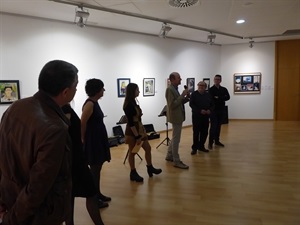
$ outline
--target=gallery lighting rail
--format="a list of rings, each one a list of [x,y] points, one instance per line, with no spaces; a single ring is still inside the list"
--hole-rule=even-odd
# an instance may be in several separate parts
[[[143,19],[165,23],[183,27],[207,32],[226,36],[241,39],[245,39],[244,37],[236,35],[223,32],[221,32],[200,27],[187,24],[180,23],[153,17],[143,15],[135,13],[131,13],[123,11],[107,8],[99,6],[96,6],[84,3],[72,2],[65,0],[48,0],[54,2],[71,5],[75,6],[79,7],[78,6],[91,9],[107,12],[133,17]]]

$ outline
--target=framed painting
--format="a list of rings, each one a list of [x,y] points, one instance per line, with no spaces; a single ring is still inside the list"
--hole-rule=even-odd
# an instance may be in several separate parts
[[[257,72],[253,73],[235,73],[234,76],[234,94],[260,94],[261,92],[261,74],[260,72]]]
[[[155,94],[155,78],[144,78],[143,81],[143,96],[154,96]]]
[[[189,91],[191,94],[195,89],[195,78],[187,78],[187,84],[186,84]]]
[[[130,78],[120,78],[118,79],[117,79],[118,95],[118,97],[125,97],[126,89],[127,86],[130,82]]]
[[[206,87],[206,91],[208,91],[210,87],[210,78],[203,78],[203,80],[206,84],[207,86]]]
[[[0,91],[1,97],[0,104],[10,104],[17,100],[21,99],[20,98],[19,81],[17,80],[0,80]]]

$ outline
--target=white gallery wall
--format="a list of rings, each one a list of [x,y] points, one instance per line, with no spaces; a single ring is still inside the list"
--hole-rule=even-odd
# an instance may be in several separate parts
[[[221,67],[220,71],[224,75],[222,84],[227,88],[231,96],[231,99],[228,103],[229,118],[234,119],[273,119],[274,105],[274,97],[275,53],[275,42],[269,42],[267,43],[255,43],[253,48],[249,48],[248,44],[244,45],[234,45],[222,46],[221,55]],[[234,94],[234,78],[233,80],[234,73],[253,73],[256,72],[261,72],[261,94]]]
[[[21,98],[29,97],[37,91],[37,81],[39,73],[44,64],[53,59],[65,60],[74,64],[79,70],[79,82],[76,95],[72,104],[76,112],[81,116],[81,108],[86,98],[84,87],[86,80],[92,78],[99,78],[104,82],[106,91],[103,98],[98,101],[106,117],[105,121],[109,135],[112,134],[112,128],[123,114],[122,107],[124,98],[119,98],[117,92],[117,78],[128,78],[139,85],[141,93],[138,99],[143,111],[143,120],[144,124],[152,123],[157,131],[165,130],[165,117],[157,117],[166,103],[164,95],[166,87],[166,80],[171,72],[176,71],[180,73],[182,78],[182,84],[178,89],[182,91],[187,78],[195,78],[196,83],[205,78],[211,78],[211,82],[214,75],[218,73],[223,75],[223,85],[227,87],[232,97],[228,103],[229,107],[229,118],[236,119],[273,119],[274,96],[273,92],[274,82],[274,43],[267,43],[257,44],[252,50],[245,45],[211,46],[192,42],[168,39],[162,39],[157,37],[118,31],[88,27],[82,29],[72,24],[5,14],[0,14],[0,80],[20,80],[20,86]],[[261,95],[249,95],[237,96],[233,95],[233,75],[237,72],[263,72],[262,83],[263,89]],[[143,78],[155,78],[155,96],[143,97]],[[186,117],[185,126],[191,125],[191,109],[186,103]],[[0,117],[6,109],[9,105],[0,105]]]

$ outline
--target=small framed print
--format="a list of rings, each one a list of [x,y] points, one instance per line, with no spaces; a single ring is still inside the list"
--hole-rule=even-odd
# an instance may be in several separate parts
[[[118,97],[125,97],[126,89],[127,86],[130,82],[130,78],[120,78],[118,79],[117,79],[118,95]]]
[[[0,104],[10,104],[20,99],[19,81],[17,80],[0,80],[0,91],[1,97]]]
[[[154,96],[155,94],[155,78],[144,78],[143,81],[143,96]]]
[[[195,78],[187,78],[187,87],[190,93],[192,93],[195,89]]]
[[[203,78],[203,80],[206,84],[206,91],[208,91],[210,87],[210,78]]]
[[[234,94],[260,94],[261,90],[261,74],[260,72],[257,72],[253,73],[235,73],[234,76]]]

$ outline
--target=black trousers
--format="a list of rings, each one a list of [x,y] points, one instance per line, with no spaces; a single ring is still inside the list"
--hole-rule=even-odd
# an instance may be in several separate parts
[[[219,142],[221,129],[221,126],[225,116],[225,109],[223,110],[217,110],[213,111],[210,115],[210,124],[209,139],[209,143],[211,144],[215,142]]]
[[[195,150],[203,148],[207,138],[208,134],[209,121],[209,117],[207,116],[202,115],[198,114],[194,114],[192,115],[193,133],[193,142],[192,149]]]

